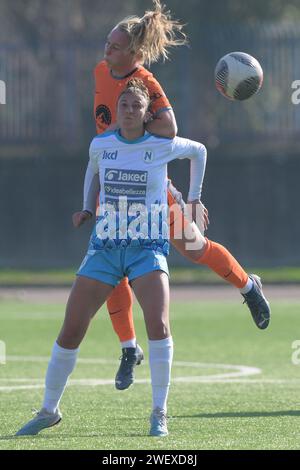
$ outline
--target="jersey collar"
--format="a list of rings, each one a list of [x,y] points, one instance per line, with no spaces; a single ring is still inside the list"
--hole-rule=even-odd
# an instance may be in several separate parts
[[[124,143],[129,144],[135,144],[143,142],[147,140],[151,137],[151,134],[146,131],[145,131],[144,135],[134,140],[129,140],[125,138],[120,134],[120,130],[118,128],[115,132],[115,135],[118,140]]]
[[[112,70],[110,70],[110,74],[113,79],[118,80],[122,80],[127,78],[134,74],[139,68],[140,67],[137,67],[132,70],[132,71],[125,75],[120,77],[121,76],[116,76],[114,75]]]

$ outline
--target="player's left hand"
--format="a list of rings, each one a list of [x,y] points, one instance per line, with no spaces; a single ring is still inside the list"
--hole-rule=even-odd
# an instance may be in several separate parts
[[[208,230],[209,221],[209,217],[208,210],[200,200],[194,200],[192,201],[188,201],[188,204],[192,205],[191,206],[191,211],[192,219],[197,225],[201,230],[202,226],[204,230]]]
[[[76,228],[80,227],[83,224],[92,217],[92,215],[86,211],[80,211],[73,214],[72,217],[73,226]]]

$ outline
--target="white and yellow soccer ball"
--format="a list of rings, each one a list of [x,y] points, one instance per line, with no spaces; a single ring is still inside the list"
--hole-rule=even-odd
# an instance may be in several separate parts
[[[216,87],[221,94],[225,97],[232,100],[245,100],[249,98],[259,91],[263,82],[263,72],[262,68],[257,60],[249,54],[242,52],[232,52],[221,58],[217,64],[215,71],[215,81]]]

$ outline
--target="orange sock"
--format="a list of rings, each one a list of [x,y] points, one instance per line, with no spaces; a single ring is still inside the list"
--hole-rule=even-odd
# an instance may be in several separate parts
[[[221,277],[232,284],[239,289],[243,288],[246,284],[248,279],[248,275],[243,269],[237,261],[230,253],[225,247],[206,238],[207,245],[204,254],[198,259],[197,263],[206,265],[215,272]]]
[[[135,331],[133,321],[133,314],[132,310],[133,300],[131,289],[128,282],[128,278],[126,276],[121,282],[113,291],[107,301],[107,306],[110,316],[114,330],[118,336],[121,342],[131,340],[129,339],[135,338]]]

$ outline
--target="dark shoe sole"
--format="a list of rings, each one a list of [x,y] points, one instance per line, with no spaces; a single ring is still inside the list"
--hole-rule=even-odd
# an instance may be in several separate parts
[[[129,388],[134,382],[134,379],[133,381],[128,384],[128,386],[126,383],[126,386],[121,386],[115,382],[115,387],[116,389],[122,391],[120,390],[125,390]],[[137,361],[134,367],[140,365],[144,359],[144,355],[142,354]]]

